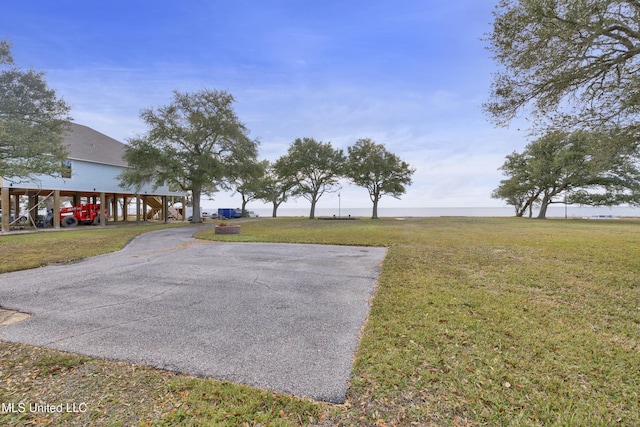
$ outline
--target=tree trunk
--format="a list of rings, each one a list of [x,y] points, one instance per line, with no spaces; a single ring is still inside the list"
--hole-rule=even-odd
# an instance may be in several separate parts
[[[310,212],[309,219],[313,219],[315,218],[315,214],[316,204],[319,198],[318,193],[318,189],[314,189],[312,193],[308,196],[302,196],[304,197],[311,201],[311,207]]]
[[[529,209],[530,210],[532,203],[533,202],[528,201],[527,202],[521,205],[516,206],[516,217],[523,217],[525,212]]]
[[[277,217],[277,210],[281,202],[278,202],[274,200],[272,203],[273,203],[272,217],[275,218]]]
[[[546,217],[547,209],[550,203],[550,197],[547,195],[545,195],[542,200],[539,213],[537,219],[546,219]]]
[[[524,212],[525,207],[524,209],[521,205],[514,205],[515,211],[515,216],[518,217],[522,217]]]
[[[373,200],[373,204],[372,219],[378,219],[378,199],[374,199],[376,200]]]
[[[192,189],[193,203],[193,208],[192,223],[202,223],[200,203],[201,191],[201,185],[194,184]]]
[[[315,217],[315,211],[316,201],[314,198],[311,202],[311,207],[310,212],[309,219],[314,219]]]
[[[249,201],[245,200],[245,196],[243,194],[242,196],[242,200],[241,215],[243,218],[247,216],[246,206],[248,202]]]

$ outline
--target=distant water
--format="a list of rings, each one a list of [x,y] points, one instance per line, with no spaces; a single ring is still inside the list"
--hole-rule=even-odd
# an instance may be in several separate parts
[[[473,207],[459,208],[378,208],[378,217],[446,217],[451,216],[474,217],[515,217],[515,210],[511,207]],[[580,218],[596,216],[631,217],[640,217],[640,208],[624,207],[593,207],[567,206],[565,211],[564,205],[552,205],[547,212],[547,218]],[[316,208],[316,216],[336,216],[371,217],[372,208],[342,208],[339,213],[338,209]],[[310,208],[282,208],[278,210],[278,217],[308,217]],[[271,209],[250,209],[260,216],[271,216]],[[539,213],[534,209],[534,218]]]

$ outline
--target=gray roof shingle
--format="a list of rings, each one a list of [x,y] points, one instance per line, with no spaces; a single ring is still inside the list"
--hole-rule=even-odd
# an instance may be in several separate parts
[[[81,160],[110,165],[126,167],[129,165],[123,158],[126,149],[126,145],[86,126],[72,123],[69,131],[65,134],[63,143],[67,146],[70,159]]]

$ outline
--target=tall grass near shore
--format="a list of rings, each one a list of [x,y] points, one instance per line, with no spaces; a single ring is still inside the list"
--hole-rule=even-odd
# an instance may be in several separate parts
[[[67,425],[293,425],[574,426],[640,425],[640,221],[529,220],[510,218],[427,218],[402,220],[321,221],[289,219],[242,222],[242,235],[221,236],[208,229],[197,236],[211,240],[315,243],[386,246],[388,251],[355,361],[347,404],[339,406],[329,406],[217,381],[194,378],[20,346],[0,343],[0,401],[49,399],[82,396],[92,410],[89,414],[65,415]],[[32,422],[38,425],[38,416],[27,414],[0,414],[0,421]],[[6,254],[10,239],[0,237],[0,253]],[[30,254],[37,242],[36,238],[21,248]],[[75,245],[82,247],[84,237],[77,237]],[[56,423],[56,417],[39,417]],[[22,258],[17,255],[12,262],[17,265]]]

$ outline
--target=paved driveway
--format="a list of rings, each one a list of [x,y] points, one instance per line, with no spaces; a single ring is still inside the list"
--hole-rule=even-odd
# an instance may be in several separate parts
[[[102,358],[145,364],[153,367],[240,383],[329,402],[343,402],[346,396],[353,359],[386,248],[315,245],[207,242],[191,238],[195,228],[178,228],[152,232],[136,238],[120,252],[94,257],[69,265],[59,265],[0,275],[0,307],[33,314],[29,319],[0,327],[0,340],[24,343]]]

